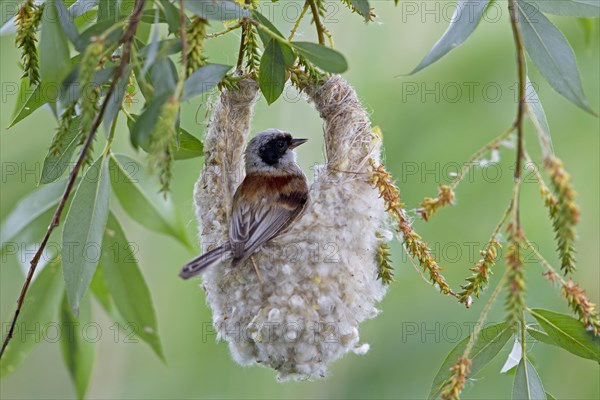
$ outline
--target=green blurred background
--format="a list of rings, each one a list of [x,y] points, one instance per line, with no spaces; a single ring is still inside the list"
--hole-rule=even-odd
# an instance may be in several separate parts
[[[445,356],[476,319],[489,292],[469,310],[425,283],[396,243],[393,249],[397,280],[380,306],[384,313],[361,326],[361,338],[372,345],[367,356],[350,355],[332,365],[329,378],[315,382],[276,383],[274,371],[259,367],[243,368],[233,363],[226,345],[202,334],[211,315],[197,282],[182,282],[176,272],[194,254],[169,237],[150,232],[119,212],[128,239],[139,245],[138,259],[152,293],[168,365],[164,365],[145,344],[114,341],[112,323],[96,304],[94,317],[102,329],[88,398],[423,398],[428,394],[431,382]],[[426,196],[435,195],[437,184],[448,183],[448,173],[510,124],[516,112],[514,51],[512,37],[503,1],[497,9],[501,16],[490,15],[466,44],[416,76],[401,76],[412,69],[444,31],[453,8],[445,2],[412,2],[416,15],[406,5],[395,8],[392,1],[372,1],[380,18],[367,25],[334,2],[325,21],[334,35],[336,47],[346,55],[351,69],[345,74],[385,135],[386,166],[396,176],[404,200],[412,209]],[[458,188],[456,206],[442,210],[429,224],[417,219],[414,225],[435,251],[452,286],[458,288],[509,202],[514,149],[503,149],[498,166],[474,170]],[[536,84],[548,117],[556,151],[572,174],[583,214],[579,228],[577,281],[584,285],[592,302],[600,300],[599,243],[599,119],[582,112],[551,89],[531,66],[530,77]],[[37,164],[38,174],[56,125],[50,113],[42,108],[7,132],[16,97],[9,90],[19,80],[18,53],[13,46],[14,36],[0,38],[2,63],[1,150],[2,166],[18,166],[18,174],[10,174],[3,168],[0,214],[4,218],[22,196],[36,189],[36,176],[21,174]],[[57,343],[41,343],[16,372],[0,381],[1,398],[71,398],[75,395]],[[600,397],[600,369],[594,362],[576,357],[560,349],[538,343],[529,349],[547,390],[558,399],[591,399]],[[287,101],[283,98],[270,108],[262,99],[256,109],[253,132],[276,126],[312,140],[298,152],[304,171],[311,175],[310,166],[323,160],[322,122],[312,108],[290,88]],[[600,66],[597,28],[589,44],[575,18],[551,18],[564,32],[576,52],[586,93],[594,110],[599,111]],[[524,183],[522,209],[524,230],[556,266],[552,229],[535,183],[530,179]],[[202,159],[177,162],[173,187],[173,201],[192,238],[197,234],[193,213],[192,188],[200,170]],[[509,344],[466,390],[463,398],[510,398],[513,376],[498,374],[511,348]],[[541,267],[532,261],[526,264],[528,305],[568,312],[559,292],[541,276]],[[14,256],[2,260],[0,310],[3,323],[9,319],[24,276]],[[234,36],[212,40],[207,48],[213,62],[235,64],[238,39]],[[207,108],[198,100],[184,106],[181,126],[202,138]],[[269,7],[282,31],[291,27],[283,15],[295,16],[303,3],[288,0]],[[128,144],[128,132],[121,117],[115,149],[143,160]],[[534,159],[539,160],[538,142],[528,124],[527,145]],[[503,300],[498,301],[488,320],[500,323],[504,315]],[[300,30],[302,40],[314,40],[313,28],[305,21]],[[504,263],[500,262],[491,283],[496,284]]]

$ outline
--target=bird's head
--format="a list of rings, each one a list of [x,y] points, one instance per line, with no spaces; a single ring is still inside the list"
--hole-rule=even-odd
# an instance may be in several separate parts
[[[245,154],[247,172],[259,172],[277,169],[285,169],[292,164],[295,164],[295,154],[293,150],[298,146],[306,142],[309,139],[294,139],[290,133],[275,129],[269,129],[258,134],[248,143]]]

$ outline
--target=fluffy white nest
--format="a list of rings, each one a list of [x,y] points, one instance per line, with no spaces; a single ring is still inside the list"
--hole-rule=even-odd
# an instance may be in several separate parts
[[[307,379],[325,377],[329,363],[349,352],[365,354],[370,345],[360,343],[358,326],[363,320],[375,317],[379,311],[374,305],[384,297],[386,288],[377,277],[376,250],[382,240],[388,240],[384,203],[370,182],[368,158],[379,161],[381,139],[372,133],[369,117],[351,86],[339,76],[333,76],[307,93],[323,119],[327,163],[320,167],[310,190],[310,203],[304,215],[287,234],[266,246],[254,257],[263,278],[260,282],[250,260],[243,267],[232,268],[226,263],[203,273],[203,284],[207,300],[213,312],[213,323],[219,338],[227,341],[234,359],[242,365],[261,364],[278,370],[278,379]],[[209,249],[226,240],[232,195],[243,178],[242,157],[258,88],[254,81],[241,81],[240,90],[223,92],[214,110],[205,138],[205,166],[195,188],[196,211],[203,245]]]

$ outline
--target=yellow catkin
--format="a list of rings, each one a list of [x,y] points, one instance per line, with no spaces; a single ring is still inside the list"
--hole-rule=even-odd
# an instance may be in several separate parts
[[[152,168],[157,171],[161,185],[161,191],[166,195],[169,191],[172,175],[173,153],[173,148],[177,134],[176,129],[176,122],[180,104],[178,100],[174,98],[170,98],[162,107],[158,121],[151,135],[149,150],[150,162]]]

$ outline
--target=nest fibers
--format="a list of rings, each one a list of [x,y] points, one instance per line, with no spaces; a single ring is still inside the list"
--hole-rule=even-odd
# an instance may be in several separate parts
[[[328,363],[350,352],[365,354],[370,346],[359,342],[358,326],[363,320],[375,317],[379,312],[374,305],[385,295],[385,287],[377,277],[376,251],[383,237],[390,238],[385,227],[385,205],[370,181],[369,158],[379,162],[381,139],[372,132],[368,116],[351,86],[342,77],[334,76],[307,92],[323,120],[327,163],[317,168],[314,182],[310,185],[310,202],[304,214],[286,234],[265,246],[253,256],[261,273],[262,283],[258,278],[251,261],[232,269],[228,262],[204,272],[203,283],[207,300],[213,312],[213,323],[219,338],[227,341],[234,359],[242,365],[261,364],[278,370],[278,379],[305,379],[325,377]],[[203,245],[209,250],[227,239],[232,197],[243,176],[243,151],[258,90],[255,81],[241,81],[239,90],[223,92],[214,110],[205,138],[205,166],[195,188],[196,211]]]

